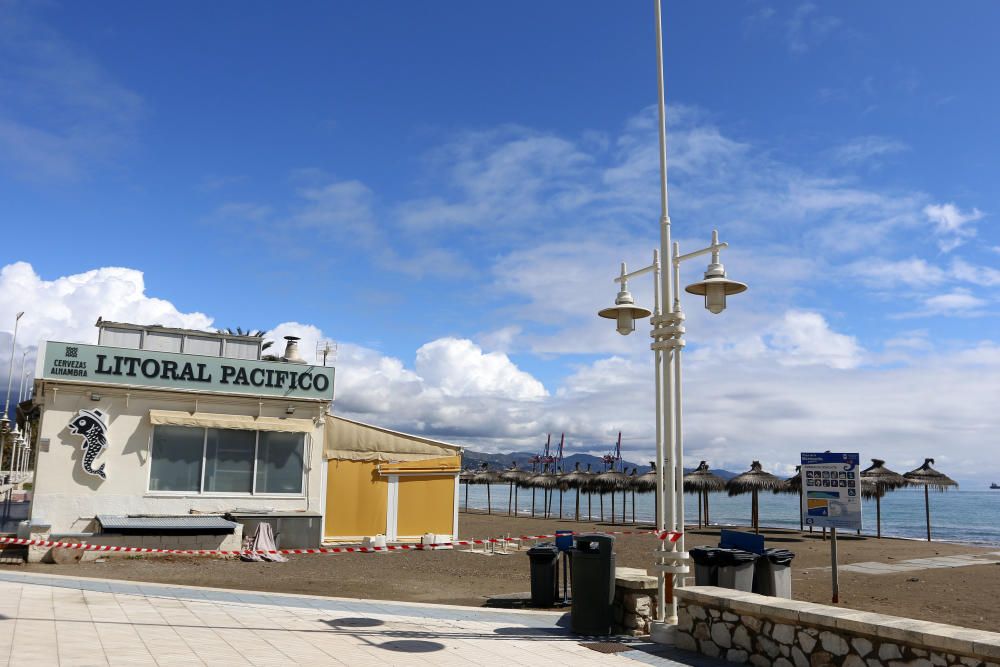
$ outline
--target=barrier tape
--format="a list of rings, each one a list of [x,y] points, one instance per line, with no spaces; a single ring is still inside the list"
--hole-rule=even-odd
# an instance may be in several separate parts
[[[526,535],[515,537],[487,538],[426,544],[388,545],[384,547],[326,547],[302,549],[256,550],[207,550],[169,549],[76,543],[20,538],[0,537],[0,544],[11,544],[29,546],[55,547],[100,552],[139,553],[187,555],[218,555],[222,556],[282,554],[286,555],[307,554],[372,553],[400,551],[413,551],[432,550],[437,547],[482,545],[554,538],[554,534],[547,535]],[[675,543],[683,534],[675,531],[619,531],[613,534],[656,534],[661,540],[668,539]]]

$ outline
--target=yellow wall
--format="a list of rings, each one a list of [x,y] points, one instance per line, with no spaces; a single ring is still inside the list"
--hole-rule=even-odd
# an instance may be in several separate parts
[[[399,494],[398,507],[397,532],[400,537],[409,536],[419,536],[425,533],[451,534],[453,530],[455,487],[455,475],[435,476],[418,476],[410,477],[400,475],[398,490]]]
[[[386,533],[388,481],[377,473],[378,463],[340,460],[328,460],[328,467],[325,532],[327,537],[351,536],[369,536]]]

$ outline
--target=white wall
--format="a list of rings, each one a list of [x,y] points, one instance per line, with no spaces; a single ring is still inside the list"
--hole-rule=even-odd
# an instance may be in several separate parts
[[[267,398],[259,399],[163,391],[115,389],[64,384],[46,381],[36,399],[43,407],[39,430],[39,439],[31,515],[33,520],[51,523],[52,532],[89,532],[96,529],[93,519],[98,514],[187,514],[191,509],[203,512],[221,512],[236,509],[308,510],[323,513],[325,505],[322,496],[325,467],[322,460],[323,434],[322,420],[306,440],[306,475],[301,496],[232,494],[165,494],[148,492],[149,458],[152,430],[148,411],[154,409],[273,417],[284,418],[288,406],[296,406],[295,419],[315,418],[322,415],[327,405],[322,402]],[[82,438],[70,433],[67,426],[81,408],[99,409],[109,417],[108,446],[91,467],[106,463],[106,481],[82,471]],[[49,440],[48,451],[42,451],[41,438]],[[100,400],[92,400],[91,391],[101,394]]]

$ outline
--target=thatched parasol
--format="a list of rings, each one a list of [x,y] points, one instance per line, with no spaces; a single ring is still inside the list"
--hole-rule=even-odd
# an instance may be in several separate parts
[[[903,475],[907,482],[914,485],[923,485],[925,494],[925,508],[927,531],[927,540],[931,541],[931,529],[929,505],[929,488],[934,488],[942,492],[946,491],[951,486],[957,487],[958,483],[930,466],[935,462],[933,458],[926,458],[922,466]]]
[[[574,470],[561,476],[561,480],[567,487],[575,490],[576,499],[575,520],[579,522],[580,504],[580,494],[589,484],[591,479],[594,475],[590,471],[580,471],[580,462],[576,462]]]
[[[622,472],[612,469],[603,472],[596,475],[593,481],[594,487],[598,492],[602,494],[606,492],[611,494],[611,523],[615,524],[615,492],[620,490],[623,491],[628,488],[629,482],[629,477]],[[603,520],[603,494],[602,497],[602,522]]]
[[[904,476],[885,467],[885,461],[873,457],[871,466],[861,472],[862,490],[862,498],[874,498],[876,502],[877,530],[877,538],[881,538],[881,510],[880,505],[881,497],[887,492],[906,486],[908,482]]]
[[[465,484],[465,508],[468,512],[468,492],[471,481],[475,474],[475,472],[468,468],[465,468],[459,475],[460,484]]]
[[[511,467],[501,472],[499,476],[501,480],[509,483],[509,491],[508,514],[511,515],[511,500],[513,497],[513,514],[516,516],[518,512],[517,505],[517,494],[514,487],[519,488],[526,483],[532,474],[518,469],[516,462],[512,462]]]
[[[750,470],[734,477],[726,483],[726,489],[729,496],[734,496],[748,493],[752,494],[752,523],[755,533],[759,533],[759,516],[758,495],[759,491],[773,491],[784,483],[781,479],[763,470],[759,461],[753,461]]]
[[[697,467],[683,476],[683,490],[688,493],[697,493],[699,497],[699,528],[702,527],[702,517],[704,512],[704,525],[709,525],[709,510],[708,493],[722,491],[727,487],[724,479],[711,472],[706,461],[701,461]]]
[[[529,485],[535,489],[543,489],[544,493],[543,498],[543,516],[548,519],[548,492],[558,485],[555,475],[547,471],[547,465],[546,470],[531,477],[528,481]],[[534,496],[533,494],[532,511],[532,516],[535,516]]]
[[[483,463],[481,469],[475,472],[470,482],[472,484],[485,484],[487,487],[487,494],[488,514],[492,514],[491,497],[491,484],[501,481],[500,475],[496,472],[488,469],[488,463]]]

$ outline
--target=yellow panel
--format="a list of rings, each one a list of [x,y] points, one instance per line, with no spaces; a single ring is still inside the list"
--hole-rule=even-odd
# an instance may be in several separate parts
[[[430,473],[456,473],[461,471],[461,455],[452,457],[443,457],[414,461],[382,463],[379,468],[382,475],[417,473],[423,474]]]
[[[426,533],[451,534],[453,530],[455,487],[455,479],[453,475],[441,476],[400,477],[398,489],[399,493],[397,525],[397,532],[400,537],[420,536]]]
[[[328,467],[325,532],[327,537],[354,536],[370,536],[386,533],[388,481],[377,473],[377,462],[329,460]]]

